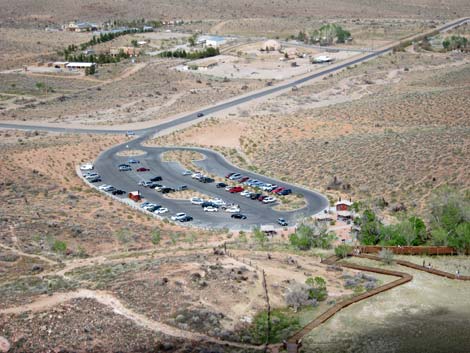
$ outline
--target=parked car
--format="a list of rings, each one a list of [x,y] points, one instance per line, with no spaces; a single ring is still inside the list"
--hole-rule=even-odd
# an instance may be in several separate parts
[[[241,178],[243,176],[239,173],[234,173],[236,174],[232,174],[229,178],[231,180],[237,180]]]
[[[119,171],[130,171],[132,170],[131,166],[127,165],[122,165],[120,166],[119,167]]]
[[[100,190],[104,190],[112,185],[104,184],[103,184],[99,186],[98,189]]]
[[[194,173],[190,170],[186,170],[182,172],[182,175],[185,176],[191,175]]]
[[[216,188],[224,188],[228,185],[222,182],[220,182],[216,184]]]
[[[186,217],[186,213],[184,213],[180,212],[182,213],[178,213],[171,217],[172,220],[177,221],[175,220],[180,220],[181,218]]]
[[[203,113],[199,113],[198,112],[197,117],[202,117],[205,115]]]
[[[229,191],[231,193],[238,193],[243,191],[244,190],[243,187],[237,186],[236,187],[232,187]]]
[[[152,183],[147,186],[152,189],[161,188],[164,186],[155,182],[150,182]]]
[[[157,209],[153,212],[156,214],[163,214],[168,212],[170,211],[166,208],[162,207]]]
[[[136,171],[139,172],[143,172],[150,171],[150,169],[145,167],[139,167],[141,168],[137,168]]]
[[[188,188],[188,186],[186,185],[181,185],[177,187],[176,190],[179,191],[187,190]]]
[[[288,195],[292,193],[292,190],[290,189],[285,189],[279,192],[277,192],[278,195],[282,195],[284,196]]]
[[[94,168],[93,164],[89,163],[86,163],[80,166],[80,170],[85,171],[93,170]]]
[[[231,218],[238,219],[244,219],[248,218],[244,215],[239,213],[235,213],[231,215]]]
[[[162,177],[160,176],[156,176],[149,179],[149,180],[153,182],[160,181],[162,181]]]
[[[166,194],[171,192],[175,192],[176,190],[174,188],[168,187],[164,187],[160,189],[160,191],[162,194]]]
[[[226,191],[228,191],[234,187],[230,185],[228,185],[223,189]]]
[[[196,172],[194,173],[190,176],[194,179],[199,179],[204,176],[203,175],[203,174],[199,172]]]
[[[251,192],[247,190],[245,190],[241,192],[240,195],[246,197],[252,194],[251,193]]]
[[[215,181],[214,179],[206,176],[205,176],[200,179],[199,180],[200,182],[205,183],[211,183]]]
[[[218,208],[216,207],[210,206],[205,207],[203,208],[204,212],[217,212],[218,210]]]
[[[135,132],[133,131],[127,131],[126,134],[126,136],[134,136],[135,134]]]
[[[100,176],[96,176],[87,180],[92,183],[100,182],[102,181]]]
[[[262,194],[258,197],[258,199],[256,200],[261,201],[263,201],[266,197],[267,199],[267,196]]]
[[[276,202],[276,198],[271,196],[267,196],[269,197],[266,197],[261,201],[266,204]]]
[[[227,210],[224,211],[231,213],[238,213],[240,212],[240,208],[238,206],[234,205],[235,206],[231,206],[225,209]]]
[[[180,222],[188,222],[193,220],[193,217],[188,215],[185,216],[179,219]]]
[[[220,206],[210,201],[204,201],[201,205],[202,208],[209,207],[217,207],[217,208]]]
[[[195,205],[200,205],[205,201],[201,198],[197,197],[194,197],[190,199],[190,202]]]
[[[228,179],[233,175],[236,173],[232,172],[228,174],[224,177],[227,179]]]
[[[151,185],[153,183],[150,181],[146,181],[142,180],[138,182],[138,185],[141,186],[147,187]]]
[[[100,174],[98,174],[94,172],[91,172],[84,174],[84,177],[87,179],[92,179],[100,176],[98,175]]]
[[[112,190],[112,195],[122,195],[127,193],[123,190],[117,189],[113,191]]]
[[[240,178],[238,182],[240,183],[244,183],[245,181],[249,180],[249,177],[245,177],[247,176]]]
[[[283,187],[279,187],[271,191],[274,193],[276,193],[280,192],[286,188]]]
[[[253,193],[250,197],[251,200],[256,200],[261,196],[263,195],[259,193]]]
[[[127,162],[131,164],[139,164],[140,162],[139,160],[133,159],[132,158],[127,161]]]
[[[285,226],[289,226],[288,225],[287,221],[283,218],[278,218],[277,221],[278,224],[285,227]]]
[[[220,207],[221,206],[225,206],[226,204],[227,203],[223,200],[219,198],[212,198],[214,199],[210,199],[209,202],[214,203],[212,204],[216,205]]]

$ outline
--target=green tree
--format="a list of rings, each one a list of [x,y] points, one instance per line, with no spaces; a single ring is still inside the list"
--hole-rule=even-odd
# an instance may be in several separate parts
[[[335,249],[335,255],[340,258],[345,258],[351,253],[352,249],[352,247],[348,245],[344,244],[340,244],[342,245],[338,245]]]
[[[310,277],[306,279],[305,284],[306,284],[310,287],[309,290],[309,299],[314,299],[318,301],[322,301],[326,299],[328,295],[327,291],[326,282],[322,277],[316,277],[314,278]]]
[[[289,315],[278,309],[271,310],[271,327],[269,339],[267,338],[268,315],[266,311],[261,312],[255,315],[250,332],[254,339],[254,341],[260,344],[269,343],[278,343],[287,338],[294,332],[298,331],[300,327],[299,319],[291,315]]]

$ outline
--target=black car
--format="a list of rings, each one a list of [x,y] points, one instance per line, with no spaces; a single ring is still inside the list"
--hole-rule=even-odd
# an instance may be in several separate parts
[[[259,197],[263,195],[260,193],[254,193],[256,194],[252,194],[250,197],[251,200],[258,200]]]
[[[149,180],[153,182],[160,181],[162,181],[162,177],[160,176],[156,176],[149,179]]]
[[[198,112],[197,117],[201,117],[205,115],[203,113],[199,113]]]
[[[112,195],[122,195],[126,193],[124,190],[117,189],[117,190],[112,191]]]
[[[164,189],[163,187],[160,191],[161,193],[166,194],[172,192],[176,191],[175,190],[174,188],[166,187]]]
[[[149,188],[154,189],[158,187],[162,187],[162,185],[154,182],[151,182],[148,186]]]
[[[213,178],[207,177],[201,177],[203,178],[199,179],[200,182],[205,183],[211,183],[215,181]]]
[[[202,203],[201,206],[203,208],[208,207],[212,207],[219,208],[219,206],[212,202],[206,201]]]
[[[288,226],[288,225],[287,221],[283,218],[278,218],[277,223],[282,226]]]
[[[102,181],[100,177],[97,177],[87,180],[92,183],[100,182]]]
[[[244,215],[239,213],[235,213],[231,215],[231,218],[238,219],[244,219],[248,218]]]
[[[292,190],[290,189],[285,189],[281,191],[276,194],[281,195],[285,196],[288,195],[292,193]]]
[[[216,184],[216,187],[219,188],[224,188],[228,185],[222,182],[220,182]]]
[[[188,215],[184,216],[184,217],[179,219],[180,222],[188,222],[193,220],[193,217]]]

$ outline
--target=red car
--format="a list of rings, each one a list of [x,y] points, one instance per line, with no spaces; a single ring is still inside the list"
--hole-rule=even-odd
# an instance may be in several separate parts
[[[243,191],[244,189],[243,187],[237,186],[232,188],[228,191],[231,193],[238,193]]]
[[[283,187],[279,187],[271,191],[274,193],[276,193],[280,192],[286,188]]]
[[[243,177],[242,178],[237,181],[241,183],[242,183],[250,179],[248,178],[250,177],[245,177],[247,176]]]
[[[150,171],[150,169],[143,167],[141,167],[135,170],[138,172],[143,172]]]
[[[268,196],[264,195],[260,195],[257,200],[260,201],[262,201]]]

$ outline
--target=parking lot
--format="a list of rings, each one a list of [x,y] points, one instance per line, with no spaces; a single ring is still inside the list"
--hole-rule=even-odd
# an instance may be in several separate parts
[[[95,163],[92,170],[86,170],[81,173],[96,173],[100,178],[88,178],[98,187],[120,198],[129,198],[129,192],[137,192],[142,199],[136,203],[149,211],[177,222],[207,228],[227,228],[235,230],[249,230],[256,226],[271,225],[280,227],[284,225],[293,226],[302,219],[322,211],[328,204],[326,199],[318,193],[239,169],[229,163],[219,154],[213,151],[202,149],[191,149],[204,155],[205,159],[195,162],[195,170],[188,171],[176,162],[162,162],[162,154],[170,150],[186,148],[147,147],[138,145],[138,149],[146,153],[135,158],[117,155],[126,147],[118,146],[100,156]],[[282,193],[291,193],[302,194],[308,204],[304,207],[294,211],[278,211],[273,209]],[[194,191],[205,197],[182,199],[170,198],[168,194],[182,190]],[[136,144],[140,142],[130,142]]]

